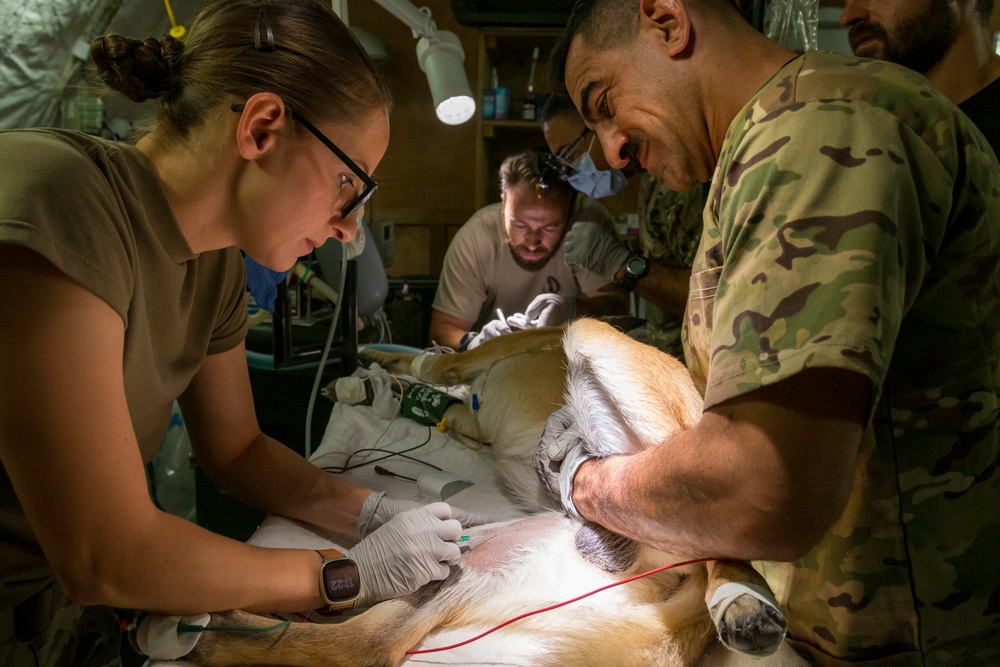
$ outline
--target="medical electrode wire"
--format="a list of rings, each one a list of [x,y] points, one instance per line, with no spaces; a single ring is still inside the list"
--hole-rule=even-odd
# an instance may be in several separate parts
[[[326,363],[332,344],[339,318],[343,298],[338,298],[334,306],[334,311],[329,332],[318,364],[317,373],[314,381],[307,408],[305,428],[304,457],[308,460],[311,456],[311,445],[312,419],[314,408]],[[348,261],[345,256],[342,260],[340,284],[342,290],[346,280],[347,265]],[[356,327],[355,323],[345,323],[345,327],[349,325]]]
[[[556,609],[576,602],[608,589],[621,585],[667,570],[688,565],[707,562],[717,560],[714,558],[701,558],[672,564],[664,565],[619,581],[611,583],[571,599],[518,615],[498,625],[467,640],[446,646],[426,649],[413,649],[405,652],[405,655],[414,655],[438,652],[454,649],[474,642],[498,630],[519,620]]]
[[[386,459],[398,456],[430,467],[442,472],[440,467],[425,461],[413,457],[407,456],[407,453],[415,450],[428,444],[430,441],[432,430],[428,425],[428,434],[426,439],[419,444],[399,452],[374,447],[362,448],[350,453],[342,466],[325,466],[320,469],[335,474],[340,474],[347,471],[380,462]],[[370,451],[386,452],[386,455],[374,460],[366,461],[352,465],[348,465],[352,457],[362,452],[368,452]]]

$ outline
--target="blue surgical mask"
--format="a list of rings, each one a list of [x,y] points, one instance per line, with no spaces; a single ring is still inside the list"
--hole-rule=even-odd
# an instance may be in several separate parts
[[[593,144],[593,138],[589,149],[572,163],[573,172],[567,177],[567,182],[576,190],[592,198],[597,199],[614,195],[621,191],[627,183],[627,179],[621,170],[614,168],[606,171],[598,170],[590,155]]]

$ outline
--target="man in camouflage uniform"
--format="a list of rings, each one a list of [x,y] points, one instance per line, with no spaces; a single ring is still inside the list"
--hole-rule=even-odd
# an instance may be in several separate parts
[[[642,174],[639,195],[639,249],[643,255],[666,267],[690,269],[693,264],[702,229],[702,213],[708,188],[702,185],[685,192],[678,192],[671,189],[660,179],[650,174]],[[683,360],[682,335],[683,309],[675,309],[647,300],[646,311],[648,343]],[[644,282],[640,280],[637,285],[637,293],[642,294],[639,287]]]
[[[706,409],[698,426],[643,454],[588,460],[566,415],[550,417],[535,463],[544,482],[557,490],[567,511],[668,552],[756,560],[787,614],[791,644],[820,665],[979,666],[1000,664],[1000,575],[995,564],[1000,537],[1000,233],[1000,167],[980,131],[925,79],[894,64],[816,52],[797,57],[753,30],[727,0],[584,0],[577,5],[552,64],[590,126],[596,130],[612,167],[633,156],[677,190],[711,179],[703,236],[695,263],[684,332],[688,364],[704,392]]]

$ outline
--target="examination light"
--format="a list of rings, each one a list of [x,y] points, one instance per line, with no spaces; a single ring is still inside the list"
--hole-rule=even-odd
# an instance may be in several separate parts
[[[418,8],[406,0],[374,0],[380,5],[411,28],[415,38],[419,38],[416,47],[417,58],[420,67],[427,77],[434,106],[439,120],[450,125],[457,125],[468,121],[475,114],[476,104],[463,67],[464,53],[459,38],[450,31],[438,30],[427,7]]]

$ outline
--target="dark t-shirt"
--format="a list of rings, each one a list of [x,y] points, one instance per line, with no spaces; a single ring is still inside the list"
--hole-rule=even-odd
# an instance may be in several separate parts
[[[957,106],[970,118],[985,137],[996,155],[1000,158],[1000,77]]]
[[[46,258],[58,269],[109,304],[125,324],[123,369],[126,396],[133,426],[144,461],[149,461],[158,449],[167,430],[174,400],[182,393],[207,356],[234,348],[244,339],[246,324],[245,270],[238,248],[194,254],[185,240],[150,164],[136,148],[70,131],[35,129],[0,131],[0,242],[23,246]],[[44,586],[52,576],[5,472],[0,473],[0,609],[9,607]]]

